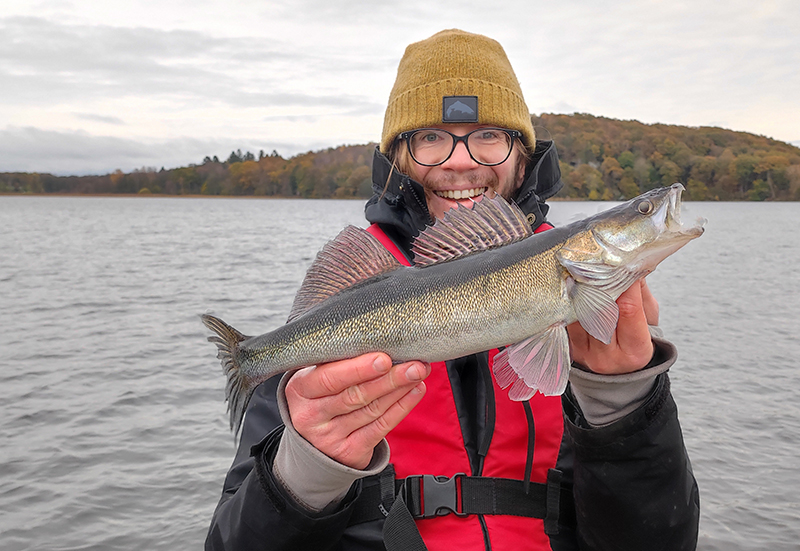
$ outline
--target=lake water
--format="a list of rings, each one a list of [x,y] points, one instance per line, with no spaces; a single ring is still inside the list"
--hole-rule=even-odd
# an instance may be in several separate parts
[[[247,334],[262,333],[284,322],[299,282],[318,249],[348,223],[364,226],[362,202],[351,201],[0,196],[0,532],[1,550],[191,550],[200,548],[235,448],[223,402],[224,378],[197,314],[216,313]],[[701,492],[700,550],[796,550],[800,544],[800,373],[793,359],[800,357],[800,342],[795,336],[800,318],[800,203],[688,203],[683,216],[708,218],[706,234],[666,261],[648,280],[661,305],[661,326],[679,348],[680,360],[670,371],[685,437]],[[555,202],[549,219],[560,224],[595,213],[607,203]]]

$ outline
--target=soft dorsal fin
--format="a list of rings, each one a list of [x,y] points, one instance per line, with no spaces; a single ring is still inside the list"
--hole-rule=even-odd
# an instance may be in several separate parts
[[[296,296],[287,322],[291,322],[316,305],[334,295],[365,280],[401,267],[397,260],[380,244],[378,240],[365,230],[352,225],[346,227],[320,250],[307,272],[301,287]]]
[[[446,212],[443,218],[437,220],[435,224],[422,232],[414,242],[412,249],[416,265],[421,267],[458,258],[475,252],[503,246],[523,239],[533,234],[531,228],[522,212],[515,204],[506,202],[501,196],[497,195],[490,199],[484,196],[482,200],[475,203],[471,209],[459,206]]]

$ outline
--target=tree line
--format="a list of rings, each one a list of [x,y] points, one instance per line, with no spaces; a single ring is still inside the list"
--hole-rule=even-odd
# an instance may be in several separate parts
[[[557,197],[596,200],[614,200],[630,198],[655,187],[681,182],[687,187],[686,198],[696,200],[800,200],[800,148],[763,136],[711,127],[692,127],[624,121],[585,114],[563,115],[543,114],[532,118],[538,139],[553,139],[557,145],[564,187]],[[40,173],[0,173],[0,193],[141,194],[255,196],[318,198],[365,198],[371,196],[371,165],[375,143],[344,146],[284,158],[275,151],[269,154],[234,151],[225,160],[206,156],[201,164],[167,170],[144,167],[128,173],[118,170],[110,174],[95,176],[58,176]]]
[[[565,188],[559,193],[561,197],[609,200],[633,197],[652,188],[682,182],[687,188],[686,198],[696,200],[800,200],[800,149],[787,143],[761,136],[714,127],[693,127],[659,124],[646,125],[636,121],[623,121],[584,114],[566,115],[543,114],[532,118],[538,137],[553,139],[557,145]]]
[[[251,152],[234,151],[222,162],[216,157],[206,157],[201,164],[167,170],[145,167],[125,173],[120,170],[101,176],[55,176],[50,174],[12,173],[0,174],[0,192],[91,194],[131,194],[265,196],[314,198],[329,198],[368,197],[371,192],[371,160],[375,144],[344,146],[315,152],[309,152],[287,159],[274,152],[266,156],[262,150],[257,157]]]

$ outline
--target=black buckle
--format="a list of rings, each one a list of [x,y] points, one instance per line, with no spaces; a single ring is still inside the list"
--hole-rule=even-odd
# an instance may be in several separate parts
[[[465,476],[465,473],[458,473],[449,478],[445,476],[424,475],[415,478],[420,478],[420,503],[421,512],[418,518],[431,518],[439,516],[444,516],[451,513],[461,516],[467,516],[467,514],[459,511],[459,499],[458,479]]]

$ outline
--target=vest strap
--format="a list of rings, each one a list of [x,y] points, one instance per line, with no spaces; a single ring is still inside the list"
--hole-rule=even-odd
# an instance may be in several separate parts
[[[404,494],[406,504],[413,518],[418,519],[445,515],[453,513],[462,516],[473,514],[490,515],[509,515],[543,519],[547,520],[546,533],[557,533],[559,521],[563,521],[570,517],[567,509],[572,503],[571,492],[561,488],[561,472],[550,468],[547,483],[529,483],[529,492],[525,493],[525,484],[522,480],[491,477],[477,477],[458,474],[450,478],[429,475],[411,476],[405,479]]]
[[[384,545],[387,551],[427,551],[427,548],[405,501],[405,492],[401,491],[397,497],[385,520],[382,535],[383,535]]]
[[[385,518],[384,531],[384,542],[388,551],[395,549],[426,549],[420,546],[421,538],[413,520],[453,514],[464,516],[473,514],[484,515],[509,515],[543,519],[545,533],[549,535],[557,534],[560,526],[575,526],[574,503],[570,489],[561,486],[562,473],[555,469],[549,469],[546,483],[530,482],[525,492],[526,484],[521,480],[491,477],[466,476],[462,472],[451,477],[428,475],[409,476],[405,479],[393,479],[396,496],[388,511],[387,481],[394,478],[394,471],[390,467],[379,475],[381,483],[364,487],[355,505],[349,525]]]

